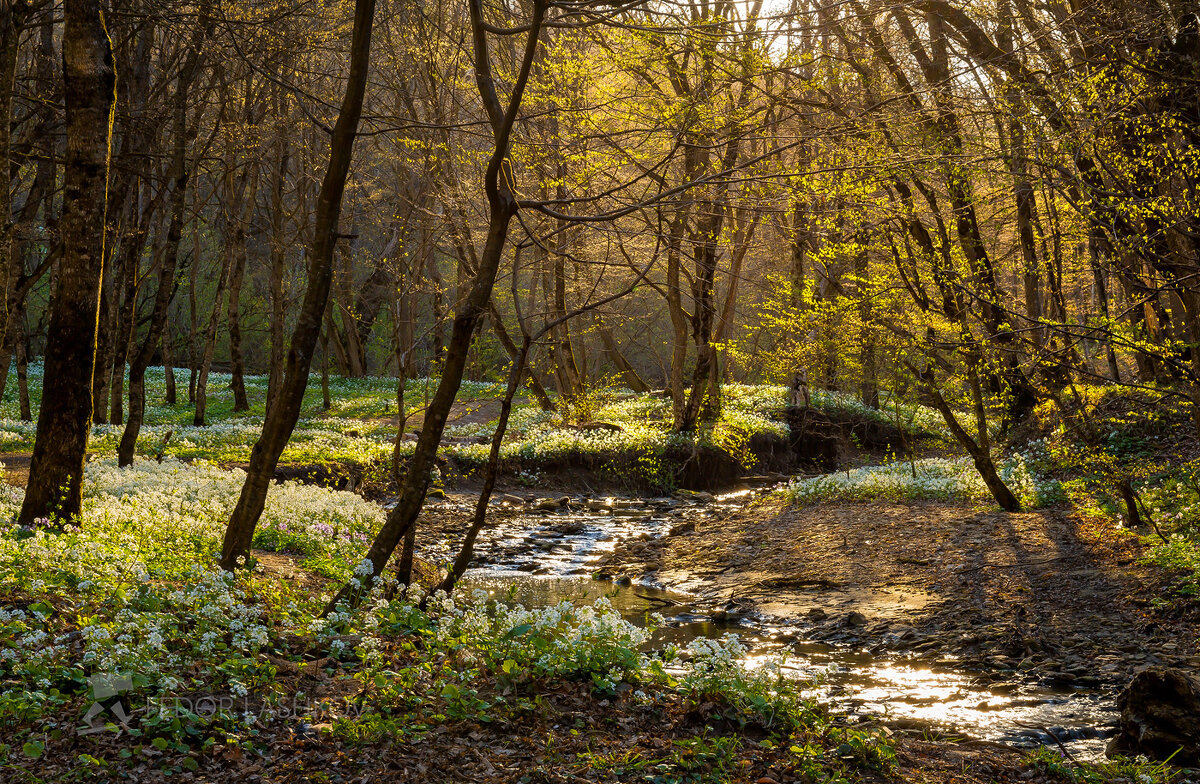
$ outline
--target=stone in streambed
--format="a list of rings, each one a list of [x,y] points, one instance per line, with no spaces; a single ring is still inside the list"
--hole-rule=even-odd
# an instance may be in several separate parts
[[[844,621],[847,626],[856,627],[862,627],[867,625],[868,621],[865,615],[856,611],[852,611],[846,615]]]
[[[1200,680],[1180,669],[1153,667],[1136,674],[1117,699],[1120,712],[1119,732],[1106,749],[1108,756],[1141,754],[1160,761],[1170,757],[1173,764],[1184,766],[1200,764]]]

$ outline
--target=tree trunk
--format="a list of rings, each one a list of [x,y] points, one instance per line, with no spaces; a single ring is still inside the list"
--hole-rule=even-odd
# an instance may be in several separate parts
[[[81,511],[83,474],[92,410],[92,380],[95,358],[99,287],[103,262],[107,172],[115,78],[111,49],[98,4],[84,0],[64,0],[63,66],[67,140],[63,188],[63,212],[60,222],[63,255],[54,285],[44,364],[43,389],[28,483],[19,518],[20,524],[31,525],[39,519],[52,518],[62,521],[78,518]]]
[[[1006,511],[1020,511],[1020,502],[1000,477],[993,461],[987,441],[986,421],[982,422],[983,428],[980,434],[980,442],[976,441],[960,424],[955,414],[938,389],[929,370],[924,373],[918,373],[910,366],[923,383],[935,408],[942,414],[944,420],[954,436],[969,454],[978,472],[998,505]],[[974,386],[978,393],[978,380],[976,375]]]
[[[111,371],[110,407],[108,420],[110,424],[122,424],[125,368],[131,344],[135,337],[135,324],[141,253],[149,228],[148,224],[150,217],[147,211],[137,231],[123,249],[123,297],[118,315],[115,320],[114,345],[111,355],[112,366]],[[156,237],[161,235],[161,226],[156,232]],[[160,263],[156,257],[155,264]]]
[[[879,398],[878,375],[874,327],[875,320],[869,285],[869,262],[866,248],[869,243],[867,237],[862,237],[859,243],[860,248],[855,256],[855,269],[857,280],[857,295],[861,333],[860,350],[861,379],[860,384],[860,399],[864,405],[877,410],[880,404]]]
[[[144,416],[145,402],[145,373],[167,321],[170,304],[173,297],[179,247],[181,243],[185,201],[190,173],[187,164],[187,143],[189,136],[187,124],[188,97],[190,86],[200,67],[208,10],[207,3],[202,3],[187,58],[178,77],[174,106],[174,133],[171,166],[172,190],[170,196],[170,216],[164,249],[158,261],[157,287],[148,331],[129,364],[129,418],[118,447],[118,463],[121,467],[132,465],[137,441]],[[198,401],[196,409],[197,424],[203,424],[203,403]],[[200,401],[204,401],[202,376],[198,386]],[[220,304],[220,283],[215,302]],[[203,372],[207,374],[207,362]]]
[[[214,296],[214,304],[204,336],[204,347],[197,373],[193,425],[199,427],[206,426],[207,383],[215,350],[222,302],[228,278],[229,266],[228,260],[223,260]]]
[[[244,213],[236,217],[237,222],[229,282],[228,320],[229,345],[231,368],[231,376],[230,387],[234,393],[234,413],[248,411],[249,407],[244,380],[244,365],[240,319],[240,301],[246,263],[246,230]]]
[[[15,347],[16,355],[17,383],[19,404],[20,419],[27,422],[32,420],[31,404],[29,392],[27,367],[28,355],[28,338],[25,333],[23,321],[17,324],[17,338]]]
[[[188,358],[189,367],[188,404],[195,405],[196,396],[201,347],[199,341],[200,331],[197,296],[199,285],[199,274],[201,259],[201,238],[198,220],[192,227],[192,236],[193,252],[189,272],[189,280],[188,297],[189,305]],[[198,187],[193,187],[194,213],[200,215],[201,201]]]
[[[177,403],[177,386],[174,368],[174,358],[173,337],[170,325],[170,319],[168,319],[164,329],[161,345],[164,370],[165,396],[164,400],[165,404],[174,407]]]
[[[125,364],[129,348],[129,333],[125,333],[121,344],[117,346],[114,355],[114,364],[112,371],[110,393],[110,404],[108,420],[109,424],[118,425],[123,424],[124,416],[122,401],[124,392],[125,370]]]
[[[264,421],[262,433],[252,451],[245,482],[224,537],[220,564],[223,569],[233,570],[248,552],[278,460],[298,420],[314,352],[328,303],[334,252],[343,193],[348,174],[366,86],[375,0],[356,0],[350,58],[350,71],[341,109],[331,137],[329,164],[317,200],[306,294],[293,334],[284,374],[276,399]]]
[[[15,231],[12,206],[12,189],[10,185],[11,139],[11,115],[22,28],[29,6],[24,2],[12,2],[0,14],[0,161],[3,165],[3,177],[0,189],[0,273],[3,277],[3,297],[0,301],[5,310],[0,338],[0,345],[6,348],[11,345],[8,332],[12,329],[12,294],[23,271],[23,258],[15,251]],[[10,358],[6,351],[4,373],[6,378]],[[0,398],[3,398],[4,387],[0,385]]]
[[[110,265],[114,258],[110,256],[103,272],[98,310],[97,341],[96,358],[93,371],[93,405],[92,420],[94,424],[104,424],[108,421],[110,384],[112,377],[115,348],[117,310],[113,301],[115,296],[115,283],[113,279],[120,273]],[[111,233],[107,240],[112,241]]]
[[[672,329],[672,349],[669,379],[669,390],[671,395],[673,430],[682,430],[685,404],[684,374],[687,357],[687,316],[682,305],[681,268],[682,245],[685,216],[681,209],[672,223],[668,240],[666,297]]]
[[[511,413],[513,400],[525,368],[531,341],[527,337],[513,361],[496,428],[493,434],[488,460],[485,469],[482,487],[477,500],[472,521],[455,560],[438,589],[449,595],[472,561],[474,544],[486,521],[489,501],[497,478],[501,448]],[[564,313],[560,318],[566,318]]]
[[[628,388],[636,392],[643,393],[651,391],[649,387],[641,378],[636,370],[623,355],[610,329],[599,322],[597,329],[606,353]]]
[[[511,190],[506,170],[512,130],[533,63],[546,8],[545,0],[534,0],[523,60],[507,108],[501,106],[492,72],[481,0],[471,0],[470,4],[477,85],[492,125],[494,149],[483,181],[489,206],[488,233],[474,278],[460,304],[454,320],[439,384],[426,410],[422,427],[397,504],[391,511],[366,554],[372,565],[372,581],[382,573],[397,544],[414,528],[425,498],[444,428],[460,387],[474,332],[487,312],[506,241],[509,226],[518,209],[518,202]],[[347,585],[326,606],[327,613],[344,600],[357,601],[363,593]]]
[[[284,289],[285,245],[283,235],[283,191],[289,163],[289,148],[286,135],[281,133],[279,143],[281,148],[278,165],[273,176],[271,202],[271,236],[269,289],[271,310],[270,321],[270,351],[267,401],[265,407],[268,414],[277,397],[283,371],[285,348],[284,344],[285,316]]]
[[[322,409],[326,412],[330,411],[332,407],[329,384],[329,332],[332,327],[332,323],[327,321],[325,330],[322,335],[321,346],[322,363],[321,364],[321,373]]]

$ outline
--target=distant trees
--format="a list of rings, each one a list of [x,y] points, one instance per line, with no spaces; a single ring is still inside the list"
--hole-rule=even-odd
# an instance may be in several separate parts
[[[548,5],[518,111],[501,140],[477,90],[478,29],[486,35],[497,95],[510,94],[520,75],[536,5],[393,0],[375,22],[358,124],[339,130],[358,4],[238,0],[223,3],[127,0],[109,22],[117,78],[103,224],[83,248],[78,226],[98,219],[76,202],[80,156],[57,63],[67,4],[58,0],[20,0],[0,22],[0,149],[12,175],[0,201],[0,261],[4,282],[0,375],[6,386],[13,357],[20,395],[28,361],[41,359],[47,389],[76,383],[61,351],[93,353],[52,303],[100,279],[89,400],[91,422],[126,423],[119,460],[135,459],[145,406],[145,373],[156,363],[187,369],[192,420],[203,427],[215,402],[238,413],[271,409],[233,551],[240,551],[301,404],[298,395],[313,361],[341,374],[441,375],[447,386],[425,418],[430,424],[462,379],[506,378],[516,357],[527,358],[520,386],[547,409],[615,376],[634,388],[666,388],[676,431],[702,433],[715,420],[727,381],[787,379],[805,367],[812,385],[852,393],[874,407],[903,396],[935,404],[930,381],[982,457],[993,437],[1073,382],[1161,385],[1191,401],[1200,429],[1200,210],[1200,117],[1196,105],[1200,20],[1185,3],[1108,0],[1077,8],[1056,0],[922,0],[908,5],[802,0],[783,9],[723,1],[675,5],[560,3]],[[355,140],[331,209],[326,150],[338,132]],[[515,203],[497,245],[496,197]],[[265,396],[245,378],[260,371],[271,378]],[[79,279],[77,262],[83,252],[100,254]]]

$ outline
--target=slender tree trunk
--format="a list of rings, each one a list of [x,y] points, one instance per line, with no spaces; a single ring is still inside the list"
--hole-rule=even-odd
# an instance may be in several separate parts
[[[165,245],[158,261],[158,273],[156,293],[147,334],[133,356],[129,367],[129,417],[118,448],[118,462],[121,467],[132,465],[145,407],[145,373],[165,327],[174,290],[179,247],[181,243],[185,201],[190,173],[187,164],[187,144],[189,137],[187,122],[188,97],[190,86],[200,67],[202,46],[209,10],[207,2],[201,4],[196,28],[190,43],[188,56],[178,76],[174,107],[174,132],[171,166],[170,216]],[[204,424],[203,386],[207,372],[207,359],[212,355],[207,352],[204,373],[198,383],[197,424]],[[215,326],[217,308],[221,300],[219,283],[213,320]],[[169,352],[164,345],[164,356]]]
[[[333,325],[328,321],[325,330],[322,335],[321,346],[321,353],[322,357],[321,370],[322,410],[328,412],[332,407],[329,384],[329,331]]]
[[[980,422],[979,441],[972,437],[959,422],[956,415],[940,392],[932,376],[932,371],[928,370],[924,374],[916,373],[923,383],[935,407],[941,414],[951,432],[971,457],[978,472],[998,505],[1006,511],[1020,511],[1020,502],[1000,477],[992,458],[987,438],[987,420]],[[978,380],[978,374],[973,372],[973,392],[978,400],[981,395],[981,387]]]
[[[484,185],[489,207],[488,232],[474,277],[460,303],[453,325],[438,386],[426,409],[422,428],[397,504],[391,511],[366,554],[372,565],[372,581],[382,573],[396,546],[414,527],[424,502],[437,452],[448,417],[460,387],[474,332],[486,315],[506,241],[509,225],[518,208],[517,199],[510,189],[507,167],[511,133],[534,60],[546,8],[545,0],[534,0],[531,22],[527,30],[524,56],[507,107],[501,106],[491,68],[488,35],[483,18],[482,0],[470,0],[476,80],[493,130],[494,149],[485,174]],[[346,585],[327,605],[328,612],[345,600],[357,601],[362,593]]]
[[[63,250],[52,297],[44,365],[43,388],[29,478],[18,522],[29,525],[40,519],[53,518],[62,521],[78,518],[82,503],[82,484],[92,410],[91,388],[95,357],[99,289],[104,253],[106,191],[115,79],[111,49],[98,4],[84,0],[64,0],[63,65],[67,139],[64,178],[63,212],[60,223]]]
[[[438,589],[449,594],[470,565],[473,555],[475,542],[486,521],[489,501],[497,479],[501,448],[511,414],[513,400],[526,365],[530,344],[527,337],[513,361],[496,428],[493,435],[488,459],[485,469],[482,487],[477,500],[472,521],[456,558]]]
[[[246,231],[244,215],[238,215],[229,285],[228,320],[229,345],[231,368],[231,380],[230,384],[234,397],[234,413],[248,411],[249,407],[244,380],[244,364],[240,318],[240,301],[246,263]]]
[[[683,234],[685,218],[681,210],[672,222],[667,251],[667,273],[666,296],[672,331],[672,349],[669,382],[669,390],[671,394],[673,429],[680,430],[683,424],[685,403],[684,376],[688,344],[687,315],[682,307],[681,261]]]
[[[124,414],[122,402],[124,393],[125,365],[129,350],[130,333],[124,333],[122,343],[118,346],[114,355],[114,366],[112,372],[110,394],[109,424],[118,425],[122,424],[124,420]]]
[[[20,419],[27,422],[32,420],[31,402],[29,392],[27,367],[28,357],[28,339],[24,329],[23,319],[17,322],[16,351],[17,387],[18,392]]]
[[[283,191],[289,163],[289,147],[286,136],[281,133],[279,162],[272,179],[270,273],[269,287],[271,312],[270,319],[270,348],[268,390],[266,408],[268,414],[276,399],[284,368],[284,347],[285,315],[284,288],[285,245],[283,235]]]
[[[99,299],[96,358],[93,371],[93,405],[92,420],[94,424],[104,424],[108,420],[110,383],[112,377],[115,348],[117,309],[113,300],[115,296],[115,282],[113,278],[119,275],[119,270],[112,267],[113,257],[110,255],[104,271]],[[111,241],[116,232],[112,232],[107,239]]]
[[[199,284],[199,273],[201,261],[200,209],[201,201],[198,186],[193,186],[193,195],[196,219],[192,228],[193,251],[189,273],[188,300],[189,304],[188,358],[189,368],[188,403],[192,405],[196,404],[196,396],[201,347],[197,296]]]
[[[798,312],[806,307],[807,275],[807,258],[812,249],[812,235],[803,194],[797,192],[792,196],[795,200],[792,211],[790,233],[791,267],[790,274],[791,304]],[[802,156],[806,156],[806,152],[802,152]]]
[[[170,327],[170,319],[167,319],[163,334],[161,345],[164,370],[165,393],[164,404],[174,407],[177,403],[177,386],[174,367],[174,352],[172,331]]]
[[[204,347],[197,373],[193,425],[199,427],[206,426],[207,384],[212,362],[215,352],[221,308],[229,275],[230,263],[228,258],[223,261],[214,296],[214,304],[204,336]]]
[[[636,370],[625,357],[611,331],[602,323],[598,323],[597,329],[606,353],[628,388],[636,392],[644,393],[650,391],[648,385],[641,379]]]
[[[0,192],[0,273],[3,277],[4,290],[0,305],[4,310],[0,325],[4,330],[0,335],[0,345],[6,348],[11,345],[8,333],[15,319],[12,306],[13,292],[23,271],[23,258],[16,252],[10,180],[11,140],[11,117],[22,25],[29,9],[26,2],[18,0],[9,4],[0,14],[0,164],[3,164]],[[5,351],[4,362],[5,382],[11,356]],[[0,385],[0,398],[3,398],[4,387]]]
[[[126,243],[123,268],[123,297],[114,332],[114,346],[111,355],[112,366],[111,371],[110,407],[108,420],[110,424],[123,424],[123,401],[125,370],[131,342],[135,339],[135,325],[141,252],[148,230],[148,223],[143,223],[130,241]],[[159,229],[156,236],[162,236]]]
[[[509,334],[493,301],[489,305],[489,310],[491,321],[495,334],[511,360],[515,360],[519,349]],[[553,408],[553,404],[541,382],[530,372],[529,387],[541,410],[549,411]]]
[[[861,370],[860,397],[863,404],[873,409],[879,409],[878,372],[874,328],[875,320],[870,288],[870,272],[866,247],[869,241],[865,237],[860,239],[860,248],[855,257],[855,269],[857,280],[857,291],[859,314],[861,325],[860,360]]]
[[[264,421],[262,433],[252,451],[245,482],[224,537],[220,565],[227,570],[233,570],[248,552],[278,460],[298,420],[315,348],[328,302],[342,197],[348,174],[366,86],[375,0],[356,0],[350,57],[350,72],[340,112],[331,137],[329,164],[317,200],[306,293],[293,334],[284,374],[276,399]]]

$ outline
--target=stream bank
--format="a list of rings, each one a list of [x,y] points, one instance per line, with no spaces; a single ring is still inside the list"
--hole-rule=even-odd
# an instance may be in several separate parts
[[[633,621],[658,612],[665,618],[653,644],[684,644],[691,639],[734,632],[751,647],[750,659],[785,656],[794,676],[814,680],[822,700],[840,712],[865,719],[884,715],[898,731],[942,732],[1022,747],[1062,743],[1080,758],[1098,758],[1115,725],[1114,697],[1134,671],[1153,664],[1196,666],[1194,625],[1186,618],[1170,619],[1150,605],[1156,574],[1139,566],[1135,540],[1057,512],[1016,515],[936,504],[842,504],[793,509],[759,490],[713,497],[701,494],[643,499],[501,494],[493,505],[492,522],[480,542],[466,586],[534,606],[606,596]],[[453,494],[427,511],[425,557],[443,560],[458,540],[470,499]]]

